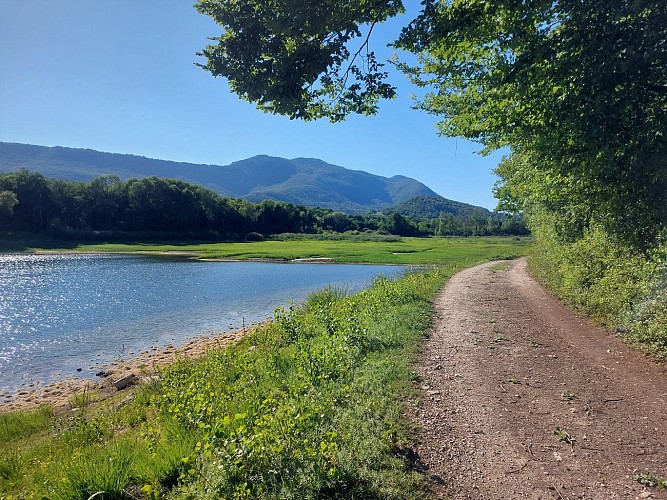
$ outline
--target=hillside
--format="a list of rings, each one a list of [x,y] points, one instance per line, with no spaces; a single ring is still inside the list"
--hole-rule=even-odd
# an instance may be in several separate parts
[[[102,175],[116,175],[125,180],[129,178],[154,176],[164,178],[174,178],[204,186],[222,195],[256,201],[269,199],[308,206],[318,206],[353,213],[360,213],[384,209],[419,195],[434,196],[438,195],[423,184],[411,178],[400,176],[388,178],[361,171],[351,170],[316,159],[305,158],[287,159],[262,155],[231,163],[226,166],[199,164],[161,160],[132,155],[100,152],[95,150],[60,147],[50,147],[0,142],[0,173],[11,172],[23,168],[38,172],[47,177],[81,181],[88,181]]]
[[[468,204],[447,199],[440,196],[426,195],[416,195],[405,200],[386,210],[386,212],[395,212],[408,217],[422,219],[433,219],[438,217],[442,213],[449,213],[457,217],[468,218],[475,212],[485,217],[489,217],[492,213],[487,209]]]

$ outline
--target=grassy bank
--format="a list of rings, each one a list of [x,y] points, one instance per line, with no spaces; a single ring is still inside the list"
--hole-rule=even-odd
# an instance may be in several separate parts
[[[12,240],[5,236],[4,241],[0,238],[0,250],[42,251],[109,252],[187,252],[200,258],[245,260],[252,259],[267,259],[286,260],[316,258],[331,258],[334,262],[392,264],[437,264],[449,261],[456,262],[462,259],[477,261],[494,257],[503,257],[522,254],[532,240],[528,238],[502,237],[440,238],[379,238],[376,242],[353,237],[337,240],[323,240],[316,237],[300,239],[275,239],[258,242],[228,243],[175,243],[165,244],[150,242],[92,244],[60,241],[51,239],[31,239],[23,235]]]
[[[364,498],[420,498],[426,490],[426,480],[411,463],[406,449],[412,431],[401,415],[400,400],[411,389],[415,373],[409,368],[430,325],[432,295],[453,272],[484,259],[521,254],[523,246],[507,247],[504,254],[491,244],[483,253],[473,243],[469,256],[449,257],[446,265],[392,282],[378,278],[372,288],[351,297],[338,290],[325,290],[314,294],[301,306],[277,312],[274,321],[261,327],[233,346],[210,353],[202,360],[177,363],[162,371],[157,379],[137,389],[133,400],[120,405],[117,399],[54,416],[49,409],[0,415],[0,497],[81,499],[105,490],[101,498]]]

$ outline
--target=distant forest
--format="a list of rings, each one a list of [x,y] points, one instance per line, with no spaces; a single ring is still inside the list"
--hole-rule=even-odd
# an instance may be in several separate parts
[[[528,231],[522,220],[478,209],[464,214],[441,213],[436,217],[429,218],[409,214],[404,203],[400,211],[388,210],[360,215],[353,215],[322,208],[313,208],[267,200],[257,203],[222,196],[201,186],[174,179],[151,177],[122,181],[116,176],[102,176],[88,182],[47,179],[43,175],[24,169],[14,173],[0,174],[0,226],[18,230],[46,232],[59,236],[121,238],[128,233],[150,233],[155,237],[174,237],[249,240],[284,233],[315,234],[329,232],[371,232],[404,236],[448,236],[526,235]],[[422,213],[429,213],[428,204],[438,202],[421,196],[415,204]]]

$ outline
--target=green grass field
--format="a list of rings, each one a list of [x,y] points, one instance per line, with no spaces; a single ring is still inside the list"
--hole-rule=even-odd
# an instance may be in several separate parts
[[[335,240],[271,240],[259,242],[224,243],[183,243],[167,244],[145,243],[124,244],[113,243],[93,244],[60,242],[56,240],[18,240],[14,243],[0,241],[0,251],[5,250],[83,252],[109,252],[124,253],[147,252],[187,252],[200,258],[213,259],[267,259],[288,260],[310,258],[330,258],[335,262],[354,263],[431,265],[446,264],[450,261],[464,259],[471,264],[492,258],[509,258],[524,254],[531,238],[490,237],[484,238],[402,238],[397,241],[360,241],[351,239]]]

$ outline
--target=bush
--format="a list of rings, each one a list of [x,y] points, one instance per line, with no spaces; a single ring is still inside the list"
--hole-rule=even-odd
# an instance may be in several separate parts
[[[245,240],[251,242],[262,241],[266,240],[262,234],[255,232],[246,233]]]
[[[539,237],[531,259],[531,265],[536,274],[543,279],[558,296],[622,335],[626,340],[659,357],[667,357],[667,293],[664,288],[667,282],[667,243],[650,252],[643,252],[627,244],[621,243],[600,228],[594,227],[585,230],[582,237],[570,242],[560,241],[556,238]]]

